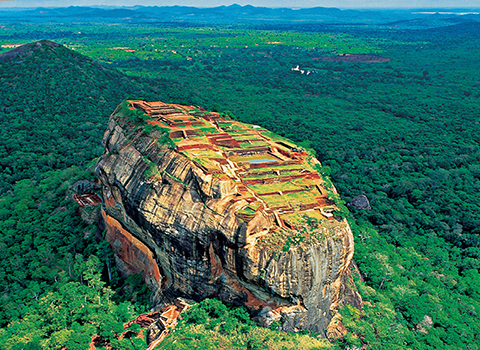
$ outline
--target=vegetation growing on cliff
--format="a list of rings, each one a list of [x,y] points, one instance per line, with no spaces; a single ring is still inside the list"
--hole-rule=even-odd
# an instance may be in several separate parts
[[[145,171],[144,175],[147,179],[151,177],[160,178],[161,178],[161,174],[158,169],[158,167],[155,163],[151,161],[145,156],[143,158],[144,162],[148,165],[148,169]]]

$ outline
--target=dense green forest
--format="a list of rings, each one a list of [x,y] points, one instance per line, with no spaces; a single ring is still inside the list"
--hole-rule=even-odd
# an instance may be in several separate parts
[[[414,31],[349,26],[283,25],[192,26],[167,23],[151,25],[117,24],[7,23],[0,33],[2,45],[49,39],[73,49],[44,47],[31,54],[0,64],[0,162],[1,302],[1,348],[15,349],[38,344],[39,348],[57,348],[66,343],[69,349],[84,349],[87,335],[102,334],[113,342],[120,341],[108,334],[108,327],[118,333],[120,324],[148,307],[145,293],[135,293],[115,274],[110,279],[106,271],[113,258],[95,224],[87,224],[76,214],[78,206],[66,198],[72,182],[93,176],[87,169],[103,151],[100,142],[109,114],[124,98],[131,97],[199,105],[212,110],[232,112],[239,120],[260,125],[314,149],[346,203],[359,194],[366,194],[373,210],[357,210],[350,205],[350,221],[355,237],[355,260],[361,273],[356,282],[366,304],[362,312],[346,306],[342,311],[344,324],[350,331],[345,339],[334,341],[333,347],[346,348],[365,344],[372,349],[479,349],[480,339],[480,147],[480,91],[478,51],[480,44],[478,23],[465,23],[449,27]],[[240,348],[268,348],[271,337],[288,337],[277,331],[258,330],[238,311],[226,320],[215,320],[211,304],[201,306],[209,316],[186,316],[175,337],[177,347],[191,347],[194,334],[201,335],[207,349],[232,341]],[[379,62],[362,61],[362,56],[347,59],[341,54],[368,54],[390,59]],[[302,340],[283,339],[294,349]],[[112,317],[107,320],[95,320],[107,310]],[[134,339],[116,348],[137,346]],[[79,295],[85,296],[84,307],[78,309]],[[236,331],[225,333],[226,322]],[[253,345],[248,342],[255,337],[263,340]],[[328,57],[342,57],[340,61],[328,61]],[[291,69],[298,66],[310,75]],[[76,318],[61,316],[64,311]]]
[[[88,224],[80,217],[78,205],[71,200],[72,186],[78,180],[93,180],[92,159],[104,151],[99,143],[109,113],[137,87],[135,81],[114,70],[105,68],[83,56],[48,41],[38,45],[28,45],[15,59],[1,64],[1,96],[0,119],[2,124],[0,142],[1,161],[0,242],[1,255],[0,270],[1,305],[0,312],[0,347],[7,349],[58,349],[65,345],[70,349],[85,349],[93,336],[97,333],[116,348],[134,348],[133,340],[119,340],[114,337],[123,331],[123,324],[147,309],[148,295],[136,280],[123,281],[114,268],[108,276],[105,267],[114,265],[112,252],[99,231],[95,222]],[[129,291],[133,288],[139,288],[137,292]]]
[[[308,334],[288,333],[275,330],[276,325],[272,324],[271,329],[262,328],[255,325],[245,308],[228,306],[215,299],[207,299],[191,307],[183,316],[175,332],[162,342],[161,347],[166,350],[185,350],[194,348],[205,349],[256,349],[260,350],[279,349],[334,349],[334,346],[325,339]]]

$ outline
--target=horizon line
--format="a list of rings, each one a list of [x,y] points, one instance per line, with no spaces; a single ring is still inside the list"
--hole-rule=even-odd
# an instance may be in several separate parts
[[[68,8],[72,7],[87,8],[106,8],[115,9],[119,8],[152,7],[183,7],[187,8],[210,9],[222,7],[229,7],[233,6],[261,8],[276,9],[285,9],[298,10],[320,8],[330,9],[349,10],[424,10],[480,10],[480,5],[477,7],[458,7],[454,6],[434,7],[404,7],[400,6],[396,7],[388,6],[390,7],[339,7],[315,6],[311,7],[291,6],[267,7],[269,6],[257,6],[248,4],[246,5],[240,5],[236,3],[229,5],[222,5],[205,7],[201,6],[177,5],[143,5],[139,4],[131,5],[80,5],[58,6],[11,6],[3,8],[1,3],[4,2],[11,3],[16,1],[14,0],[0,0],[0,9],[26,9],[49,8]]]

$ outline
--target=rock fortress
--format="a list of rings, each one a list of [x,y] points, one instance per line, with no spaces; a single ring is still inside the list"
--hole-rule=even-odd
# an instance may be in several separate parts
[[[260,325],[268,326],[276,320],[284,331],[310,330],[329,335],[340,334],[337,309],[343,304],[361,305],[361,299],[354,287],[349,268],[354,252],[352,233],[346,220],[339,216],[336,190],[327,177],[321,175],[321,165],[315,157],[298,145],[261,127],[238,122],[221,114],[193,106],[131,100],[120,105],[111,116],[103,140],[105,153],[98,161],[96,170],[103,187],[103,217],[107,228],[106,238],[114,249],[117,264],[124,275],[142,273],[145,281],[154,294],[154,305],[160,310],[178,297],[195,300],[216,297],[228,302],[245,306]]]

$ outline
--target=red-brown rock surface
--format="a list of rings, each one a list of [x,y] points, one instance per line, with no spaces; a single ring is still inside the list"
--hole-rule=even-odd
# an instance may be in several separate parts
[[[103,141],[106,151],[97,164],[97,173],[102,183],[105,210],[104,215],[108,230],[107,237],[115,251],[118,263],[125,274],[143,271],[145,281],[155,293],[155,302],[159,307],[175,297],[180,296],[198,300],[209,297],[215,297],[246,306],[261,324],[268,325],[276,319],[286,331],[305,329],[324,332],[339,304],[349,301],[359,305],[358,296],[345,282],[350,279],[348,267],[353,255],[353,237],[346,220],[336,220],[331,213],[336,204],[328,197],[328,184],[316,172],[320,164],[300,147],[261,128],[223,119],[219,115],[188,106],[170,105],[158,102],[129,101],[128,105],[120,106],[111,117]]]

